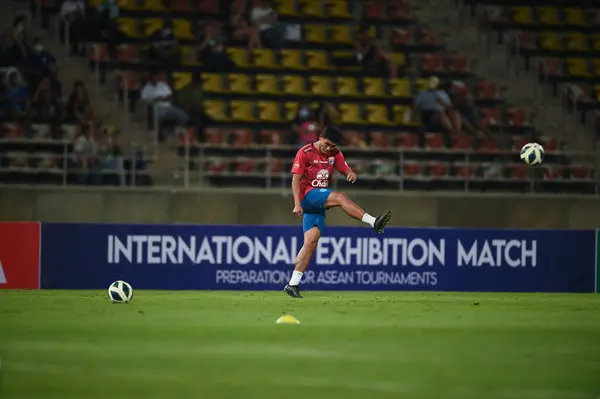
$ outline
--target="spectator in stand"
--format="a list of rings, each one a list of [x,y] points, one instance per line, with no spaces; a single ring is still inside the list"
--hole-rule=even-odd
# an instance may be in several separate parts
[[[491,132],[485,124],[480,120],[477,108],[475,106],[475,101],[471,93],[467,91],[456,92],[453,88],[453,83],[450,80],[440,87],[449,95],[452,104],[460,115],[461,119],[462,125],[466,130],[475,135],[484,136],[490,138],[491,136]]]
[[[69,118],[75,120],[83,126],[93,126],[95,121],[95,113],[90,101],[87,90],[83,82],[78,80],[74,84],[72,92],[70,96],[67,109]]]
[[[315,114],[311,108],[310,103],[303,103],[298,109],[296,117],[291,121],[293,137],[296,139],[292,142],[302,146],[317,141],[319,129]]]
[[[116,20],[120,14],[120,9],[116,0],[104,0],[96,8],[97,15],[96,26],[96,31],[99,32],[100,38],[108,40],[107,47],[107,52],[112,59],[116,59],[117,51],[117,47],[114,41],[118,36],[119,33]]]
[[[43,79],[45,76],[54,75],[57,73],[57,66],[55,57],[50,53],[44,49],[40,38],[35,38],[32,42],[32,50],[28,54],[26,60],[27,79],[30,85],[35,89]]]
[[[12,46],[9,39],[6,35],[0,35],[0,68],[5,68],[16,65],[21,57],[21,52],[16,47]]]
[[[60,12],[60,18],[67,23],[65,24],[60,24],[60,32],[61,42],[65,42],[65,29],[69,28],[69,49],[71,55],[79,54],[84,50],[79,45],[81,37],[85,29],[86,20],[85,19],[85,11],[86,9],[84,1],[80,0],[65,0],[62,4]]]
[[[96,151],[97,159],[91,169],[92,175],[92,184],[100,185],[103,180],[102,178],[108,170],[114,176],[116,173],[118,185],[125,185],[125,175],[123,158],[121,148],[115,143],[115,131],[105,126],[99,133],[96,139]]]
[[[87,125],[83,126],[81,134],[76,138],[73,144],[73,150],[71,160],[72,168],[77,171],[77,182],[80,184],[87,184],[88,179],[91,168],[95,165],[98,159],[98,150],[94,134],[94,126]]]
[[[30,108],[29,93],[19,73],[13,70],[7,75],[7,88],[5,94],[5,111],[10,119],[22,122],[27,118]]]
[[[241,14],[231,16],[229,24],[232,35],[235,40],[244,41],[248,43],[249,50],[257,49],[258,48],[262,48],[262,44],[259,30],[251,25],[249,18],[245,15]]]
[[[163,28],[156,30],[151,37],[151,44],[149,52],[150,62],[158,62],[162,64],[177,62],[179,59],[179,51],[172,27],[172,20],[165,20]]]
[[[13,22],[12,31],[12,46],[18,51],[19,57],[17,63],[23,58],[27,55],[28,48],[27,43],[28,36],[26,24],[27,21],[25,17],[21,15],[15,18]]]
[[[176,127],[184,127],[190,118],[184,110],[172,104],[172,99],[173,93],[168,84],[161,80],[161,76],[157,73],[153,72],[150,78],[141,91],[141,99],[144,103],[153,105],[152,109],[158,119],[159,124],[158,129],[166,121],[175,121]]]
[[[276,12],[268,1],[264,0],[255,0],[254,5],[251,10],[250,18],[254,26],[257,27],[260,32],[260,38],[263,45],[268,48],[281,49],[283,46],[285,38],[285,26],[278,21]]]
[[[45,78],[38,86],[32,101],[32,106],[34,113],[35,120],[38,122],[47,122],[53,124],[60,124],[64,116],[64,107],[60,100],[60,95],[53,86],[52,82],[50,78]]]
[[[354,42],[354,46],[356,51],[356,62],[363,67],[364,71],[368,74],[373,74],[377,76],[383,74],[387,74],[391,80],[398,77],[398,67],[391,57],[389,52],[385,51],[382,45],[377,39],[370,36],[368,26],[360,26]]]
[[[435,131],[441,128],[445,129],[445,133],[461,133],[462,126],[461,121],[461,116],[452,105],[450,98],[445,91],[439,89],[439,80],[436,76],[432,76],[429,80],[428,89],[420,92],[415,99],[414,104],[415,110],[419,112],[422,123],[427,130]],[[451,142],[449,136],[445,135],[447,144]]]

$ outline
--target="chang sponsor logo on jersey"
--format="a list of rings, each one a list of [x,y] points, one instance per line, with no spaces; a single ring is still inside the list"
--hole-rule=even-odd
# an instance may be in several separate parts
[[[316,177],[310,184],[314,187],[323,188],[327,188],[329,185],[329,171],[325,169],[323,169],[318,172],[317,171]]]

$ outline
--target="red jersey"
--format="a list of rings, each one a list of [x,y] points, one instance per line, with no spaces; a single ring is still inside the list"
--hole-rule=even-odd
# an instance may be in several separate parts
[[[322,154],[312,143],[304,146],[297,152],[291,171],[294,174],[303,175],[300,184],[300,196],[299,200],[302,201],[307,192],[314,188],[328,188],[335,168],[341,173],[345,174],[351,170],[346,162],[342,153],[339,149],[335,148],[327,154]]]

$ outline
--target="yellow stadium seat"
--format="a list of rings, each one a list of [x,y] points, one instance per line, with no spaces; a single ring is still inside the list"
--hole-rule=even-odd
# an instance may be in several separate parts
[[[597,59],[593,59],[593,64],[594,72],[596,76],[600,76],[600,59],[596,58]]]
[[[591,33],[593,34],[589,34],[590,42],[592,48],[590,48],[594,51],[600,51],[600,34],[598,33]]]
[[[230,104],[231,106],[231,116],[233,120],[238,121],[255,121],[255,103],[252,101],[232,100]]]
[[[406,54],[404,53],[390,53],[390,56],[395,63],[399,66],[405,66],[406,64]]]
[[[356,56],[355,52],[349,51],[335,51],[331,53],[332,58],[333,57],[343,59],[348,59],[352,58]],[[353,71],[358,71],[362,70],[362,67],[356,64],[352,65],[349,65],[341,67],[341,69]]]
[[[309,79],[310,85],[310,89],[311,93],[315,95],[326,96],[330,96],[333,94],[332,89],[332,85],[331,78],[327,77],[319,76],[311,76]]]
[[[344,124],[362,124],[366,121],[362,118],[361,106],[360,104],[346,103],[341,103],[339,107],[341,122]]]
[[[343,96],[355,97],[360,96],[358,86],[357,80],[353,77],[337,77],[335,79],[336,87],[336,91],[338,95]]]
[[[144,10],[153,11],[167,11],[167,9],[164,5],[162,0],[145,0],[144,9]]]
[[[588,25],[586,24],[584,13],[582,8],[566,7],[568,8],[563,8],[563,15],[565,23],[569,25],[582,26]]]
[[[272,101],[258,101],[258,111],[259,117],[261,121],[272,122],[283,122],[282,115],[282,107],[280,102]]]
[[[563,48],[561,39],[557,33],[551,31],[542,32],[538,33],[539,45],[542,49],[555,51],[562,50]]]
[[[568,50],[577,51],[589,51],[588,39],[588,35],[577,32],[568,32],[564,34],[565,45]]]
[[[298,112],[299,107],[299,103],[297,102],[285,102],[284,107],[285,111],[285,119],[289,121],[293,120],[296,116]]]
[[[283,86],[283,90],[286,94],[293,95],[307,95],[306,88],[306,79],[302,76],[286,75],[282,77]]]
[[[190,72],[174,72],[172,76],[173,78],[173,87],[175,91],[180,90],[186,86],[192,83],[193,79],[193,74]]]
[[[239,67],[244,68],[250,67],[253,65],[249,61],[249,57],[247,49],[243,48],[227,48],[227,52],[232,61]]]
[[[396,97],[407,98],[411,97],[411,82],[407,79],[391,79],[389,82],[390,88],[390,92],[391,96]]]
[[[130,10],[135,11],[141,10],[142,9],[139,4],[140,3],[136,0],[118,0],[118,4],[120,9],[130,11]],[[89,5],[96,6],[104,2],[101,0],[96,1],[98,2],[90,2],[93,3]]]
[[[307,59],[307,65],[309,69],[324,70],[331,69],[330,64],[329,66],[328,56],[326,52],[321,50],[308,50],[304,53]]]
[[[282,49],[280,52],[281,67],[289,69],[305,69],[305,66],[302,53],[300,50],[286,49]]]
[[[155,32],[158,30],[163,28],[164,24],[164,19],[153,18],[151,19],[144,19],[142,22],[142,31],[144,36],[150,36]]]
[[[389,120],[388,111],[387,106],[380,104],[367,104],[365,108],[366,108],[366,120],[370,123],[380,125],[390,125],[395,124]]]
[[[278,14],[284,16],[297,16],[299,15],[296,8],[296,4],[295,0],[276,0],[276,9]]]
[[[522,24],[533,24],[533,15],[532,8],[527,6],[517,6],[515,7],[510,7],[510,11],[512,12],[512,21]]]
[[[415,88],[417,89],[417,93],[418,92],[428,89],[429,81],[428,79],[420,78],[415,81]]]
[[[227,115],[227,105],[224,101],[216,100],[205,100],[203,103],[205,113],[213,119],[219,121],[226,121],[229,119]]]
[[[175,19],[177,20],[173,20],[173,32],[174,36],[178,39],[195,39],[196,37],[192,31],[191,21],[187,20],[179,19]]]
[[[253,92],[251,85],[251,77],[246,74],[229,74],[228,76],[229,90],[234,93],[243,94],[249,94]]]
[[[224,79],[223,75],[219,74],[211,73],[202,73],[201,77],[202,79],[202,90],[207,93],[222,93],[227,91],[224,86]]]
[[[327,12],[328,17],[341,18],[351,18],[352,16],[349,11],[348,6],[348,0],[326,0],[325,5]]]
[[[536,7],[537,18],[540,24],[545,25],[557,25],[561,24],[559,12],[557,7],[551,6],[546,6],[542,7]]]
[[[313,25],[306,24],[304,27],[304,40],[309,42],[320,43],[324,43],[327,41],[326,38],[325,26],[321,25]]]
[[[279,66],[277,62],[275,52],[270,49],[253,49],[254,63],[255,67],[266,68],[278,68]]]
[[[273,95],[282,93],[279,87],[278,77],[274,75],[259,74],[255,76],[255,91],[259,94],[271,94]]]
[[[364,78],[363,81],[364,95],[370,97],[386,97],[386,84],[383,79],[379,78]]]
[[[190,46],[179,46],[180,50],[181,60],[182,65],[187,66],[197,66],[202,64],[198,60],[197,48]]]
[[[115,21],[117,21],[117,28],[124,36],[129,37],[141,37],[145,36],[140,33],[138,24],[138,20],[130,18],[119,18]]]
[[[578,77],[590,77],[592,76],[589,71],[587,59],[581,58],[567,58],[567,71],[571,76]]]
[[[392,109],[393,121],[394,124],[399,125],[407,125],[407,124],[404,120],[404,116],[406,112],[411,107],[404,105],[394,105]],[[411,123],[407,123],[412,125],[415,124],[419,124],[418,123]]]
[[[307,16],[314,17],[323,17],[325,16],[323,8],[323,5],[321,1],[307,0],[300,0],[299,2],[300,14]]]
[[[350,26],[346,25],[331,25],[329,28],[331,35],[331,41],[338,43],[353,43],[353,35]]]

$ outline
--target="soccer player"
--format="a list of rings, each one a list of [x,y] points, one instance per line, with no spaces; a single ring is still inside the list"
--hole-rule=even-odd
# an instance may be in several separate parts
[[[343,153],[335,146],[341,137],[340,129],[332,126],[327,126],[320,135],[318,141],[304,146],[297,152],[292,169],[292,189],[294,200],[293,214],[303,218],[304,244],[297,256],[294,271],[289,282],[283,290],[293,298],[302,298],[299,286],[300,281],[316,249],[325,225],[326,210],[335,207],[340,207],[348,216],[361,221],[372,227],[377,233],[382,234],[391,217],[390,211],[377,217],[368,214],[342,192],[333,191],[328,188],[335,168],[344,175],[347,181],[354,183],[358,178],[345,161]]]

